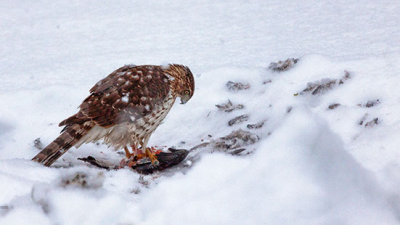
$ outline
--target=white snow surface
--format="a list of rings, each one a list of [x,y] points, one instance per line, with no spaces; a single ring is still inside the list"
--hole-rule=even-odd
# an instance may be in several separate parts
[[[266,224],[270,225],[293,224],[368,224],[400,224],[400,93],[397,88],[400,81],[400,1],[251,1],[243,0],[221,1],[185,1],[181,0],[115,1],[18,1],[2,0],[0,4],[0,79],[0,224],[116,224],[120,225],[137,224]],[[83,145],[78,149],[72,148],[49,169],[29,160],[39,151],[33,144],[38,137],[45,146],[56,138],[61,129],[56,124],[77,111],[77,107],[94,84],[112,71],[125,64],[152,64],[165,65],[170,62],[188,65],[195,75],[196,89],[193,97],[186,105],[176,104],[150,140],[150,145],[189,149],[201,143],[214,143],[232,132],[241,129],[259,137],[256,143],[245,145],[243,154],[235,155],[211,145],[193,150],[187,160],[175,168],[149,175],[141,175],[128,168],[108,171],[93,167],[76,159],[90,155],[116,163],[123,158],[122,151],[116,152],[101,143]],[[318,83],[342,79],[347,72],[351,77],[318,94],[302,93],[309,82]],[[267,68],[271,62],[291,57],[299,58],[299,62],[286,72],[275,72]],[[225,112],[214,106],[229,101],[234,104],[242,104],[244,108]],[[249,85],[248,90],[230,91],[226,85],[230,81]],[[228,122],[239,115],[247,115],[249,120],[229,126]],[[246,125],[265,122],[260,129],[251,129]],[[378,101],[376,105],[367,108],[366,103]],[[332,110],[328,106],[341,104]]]

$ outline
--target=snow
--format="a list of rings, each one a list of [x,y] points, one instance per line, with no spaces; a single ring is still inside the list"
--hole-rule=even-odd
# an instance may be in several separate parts
[[[168,223],[171,214],[179,213],[179,219],[172,224],[257,224],[261,221],[270,224],[292,224],[294,220],[298,224],[395,224],[396,220],[391,213],[387,198],[369,172],[362,168],[343,148],[343,144],[338,136],[330,131],[326,123],[306,109],[300,109],[284,120],[282,125],[270,139],[260,144],[257,153],[246,159],[217,155],[207,156],[184,178],[167,181],[161,184],[144,199],[144,213],[149,212],[149,217],[143,224]],[[153,203],[158,199],[163,199],[155,209]],[[198,180],[208,180],[199,184]]]
[[[42,0],[27,2],[5,0],[0,2],[0,39],[3,44],[0,50],[0,136],[0,224],[298,224],[399,224],[400,212],[400,165],[399,161],[400,95],[397,85],[400,81],[400,37],[400,3],[392,1],[337,1],[333,2],[297,1],[203,1],[199,2],[155,0],[136,2],[122,0],[110,2]],[[123,157],[123,151],[116,152],[101,143],[84,145],[70,150],[49,169],[29,160],[39,151],[36,138],[45,146],[59,135],[58,123],[73,114],[92,86],[109,73],[120,67],[133,63],[137,65],[178,63],[187,65],[195,75],[196,89],[193,97],[186,105],[176,104],[150,140],[151,146],[193,149],[186,160],[174,168],[150,175],[141,175],[127,168],[108,171],[92,167],[76,159],[88,155],[117,164]],[[288,71],[276,72],[268,68],[270,63],[294,57],[299,59]],[[323,85],[316,95],[306,91],[307,84]],[[230,110],[222,110],[216,107],[230,102]],[[334,80],[336,85],[322,87],[326,82]],[[378,99],[380,104],[366,107]],[[328,109],[332,104],[338,104],[336,108]]]

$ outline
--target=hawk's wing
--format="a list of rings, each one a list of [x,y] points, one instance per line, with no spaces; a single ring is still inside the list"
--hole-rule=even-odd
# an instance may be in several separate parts
[[[98,82],[95,86],[90,89],[90,96],[87,97],[80,106],[80,112],[63,121],[58,125],[62,126],[64,125],[68,126],[76,123],[81,124],[87,121],[92,121],[101,126],[106,127],[131,120],[138,119],[148,114],[151,114],[153,109],[159,104],[162,104],[163,100],[167,98],[170,91],[170,81],[160,66],[124,66],[113,72],[108,76]]]

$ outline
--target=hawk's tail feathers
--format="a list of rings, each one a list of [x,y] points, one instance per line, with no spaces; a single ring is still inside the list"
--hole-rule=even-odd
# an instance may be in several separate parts
[[[83,124],[74,124],[66,127],[62,132],[59,137],[58,137],[35,156],[32,160],[41,163],[46,166],[50,166],[60,157],[80,140],[83,136],[87,134],[92,127],[93,126],[86,126]]]

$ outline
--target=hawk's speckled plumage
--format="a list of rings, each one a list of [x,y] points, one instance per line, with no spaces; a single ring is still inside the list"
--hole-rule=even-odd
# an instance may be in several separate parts
[[[90,94],[83,102],[80,106],[80,111],[74,115],[61,122],[58,126],[65,126],[60,136],[34,157],[33,160],[49,166],[70,148],[73,146],[79,147],[83,143],[93,142],[102,139],[109,145],[119,148],[129,146],[140,147],[145,149],[149,139],[154,130],[158,127],[169,111],[174,103],[177,96],[181,98],[182,103],[186,103],[192,96],[194,91],[194,79],[192,74],[188,67],[181,65],[172,64],[165,66],[144,65],[142,66],[125,66],[118,69],[97,83],[94,87],[90,89]]]

